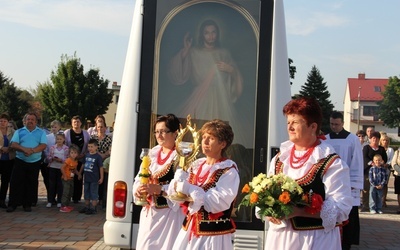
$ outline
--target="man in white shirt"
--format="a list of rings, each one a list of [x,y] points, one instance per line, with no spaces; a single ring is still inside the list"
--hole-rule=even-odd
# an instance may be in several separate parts
[[[360,204],[360,192],[363,188],[363,158],[361,145],[359,139],[356,135],[352,134],[344,129],[343,114],[337,111],[333,111],[330,117],[330,127],[332,132],[326,135],[328,143],[332,145],[336,152],[349,167],[350,171],[350,178],[353,201],[353,206],[349,216],[348,224],[343,227],[343,231],[342,250],[350,249],[352,244],[357,245],[359,244],[360,232],[360,227],[358,207]]]

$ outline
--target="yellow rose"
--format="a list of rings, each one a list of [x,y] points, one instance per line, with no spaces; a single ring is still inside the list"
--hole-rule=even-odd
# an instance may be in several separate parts
[[[257,177],[261,179],[263,179],[267,177],[266,174],[262,173],[260,173]]]
[[[258,185],[254,187],[254,191],[255,193],[259,193],[263,190],[262,186]]]
[[[262,179],[258,176],[256,177],[254,177],[252,181],[252,186],[254,187],[260,183]]]

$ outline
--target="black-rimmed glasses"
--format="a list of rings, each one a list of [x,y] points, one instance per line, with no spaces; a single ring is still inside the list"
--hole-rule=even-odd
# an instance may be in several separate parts
[[[172,132],[170,131],[164,130],[160,130],[158,131],[154,131],[154,133],[155,135],[160,134],[163,136],[166,135],[166,134]]]

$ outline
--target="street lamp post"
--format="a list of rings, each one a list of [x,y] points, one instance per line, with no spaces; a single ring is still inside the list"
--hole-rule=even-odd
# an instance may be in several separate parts
[[[360,98],[361,86],[359,86],[358,93],[358,112],[357,127],[357,131],[359,130],[360,124],[360,115],[361,111],[360,104]]]

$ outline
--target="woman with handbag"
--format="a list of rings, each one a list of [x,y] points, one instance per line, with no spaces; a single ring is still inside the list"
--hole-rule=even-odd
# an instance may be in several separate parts
[[[395,180],[394,181],[394,193],[397,194],[397,199],[399,208],[397,212],[397,214],[400,214],[400,148],[395,151],[391,164],[392,166],[393,167]]]

